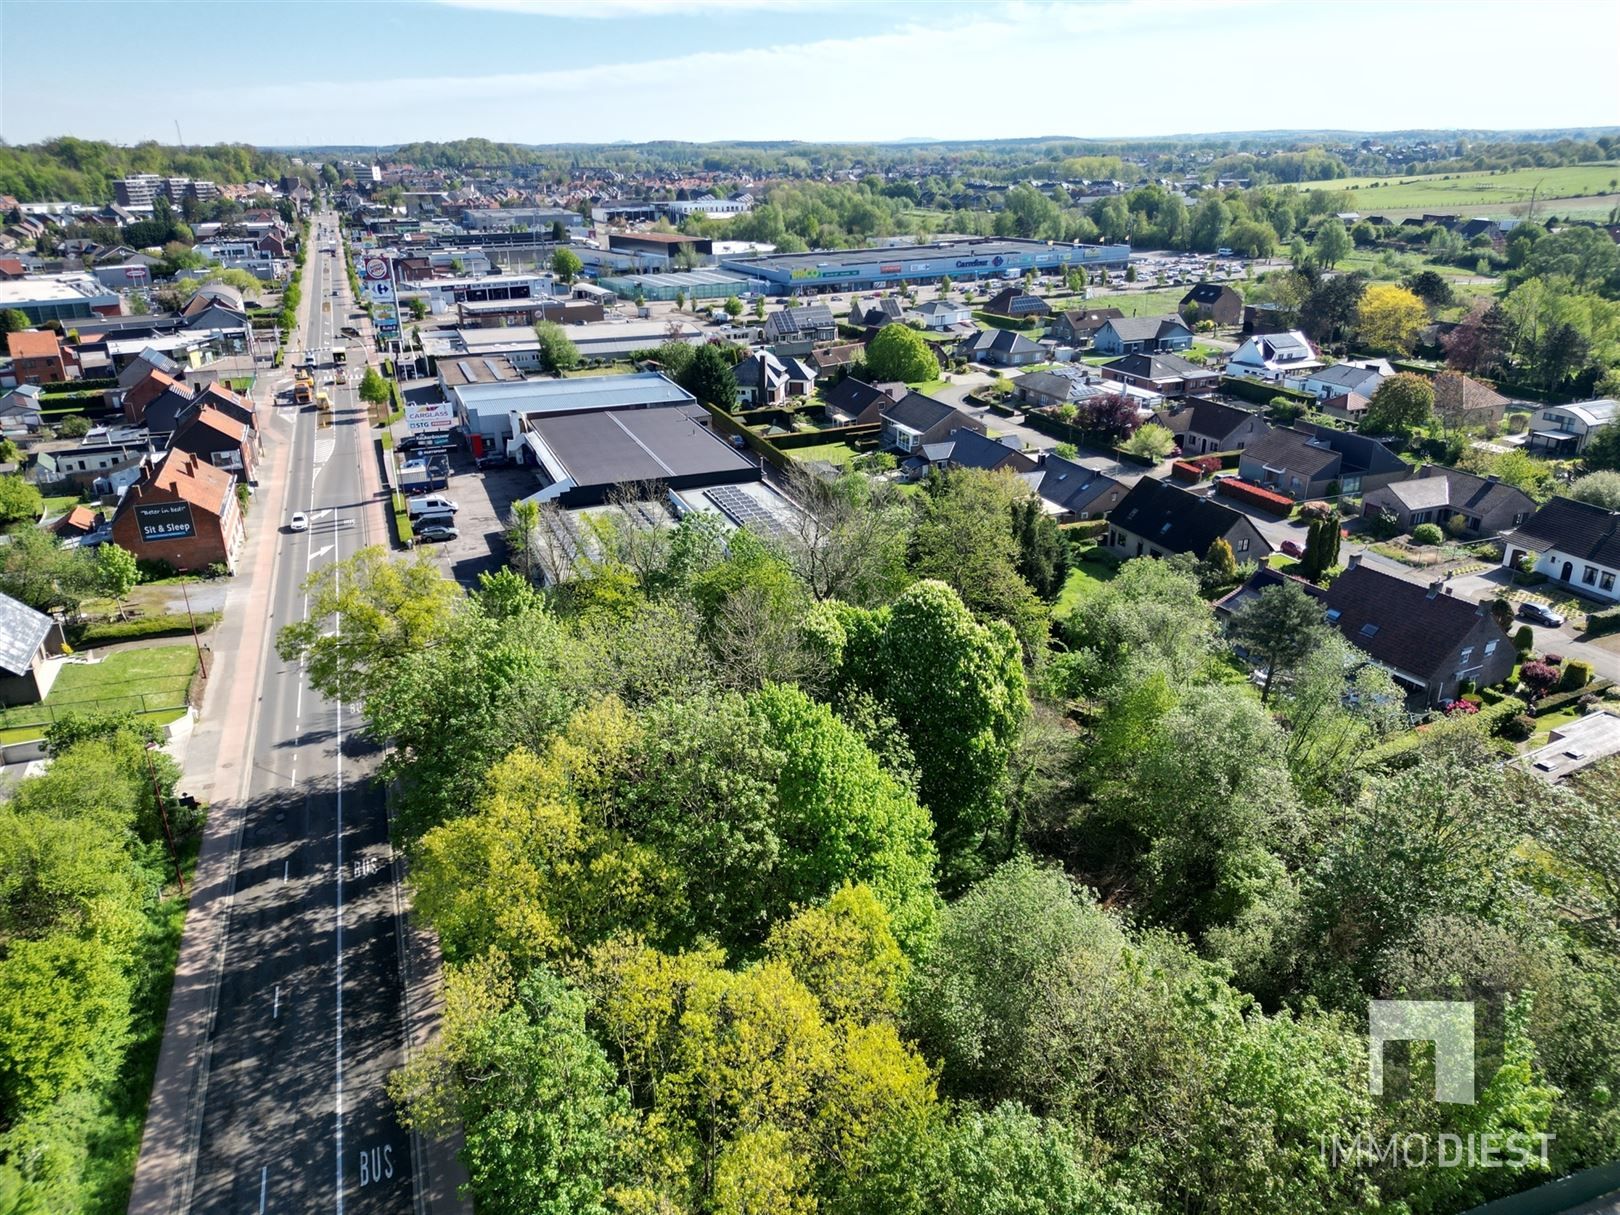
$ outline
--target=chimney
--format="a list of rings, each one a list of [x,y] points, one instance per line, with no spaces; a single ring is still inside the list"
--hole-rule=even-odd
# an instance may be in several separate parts
[[[1445,585],[1445,579],[1437,579],[1430,582],[1428,587],[1427,598],[1431,600],[1435,599],[1441,592]]]
[[[1362,553],[1354,553],[1348,556],[1345,569],[1350,570],[1358,568],[1361,565]]]

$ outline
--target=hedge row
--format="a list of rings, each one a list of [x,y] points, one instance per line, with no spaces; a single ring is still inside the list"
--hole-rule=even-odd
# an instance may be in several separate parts
[[[109,390],[118,387],[118,381],[114,378],[86,378],[78,380],[41,383],[38,387],[43,395],[62,394]]]
[[[1421,729],[1409,731],[1369,751],[1363,759],[1367,767],[1406,768],[1416,763],[1419,749],[1432,739],[1468,733],[1475,733],[1488,737],[1500,734],[1510,721],[1526,712],[1526,702],[1518,697],[1506,697],[1498,703],[1482,708],[1478,713],[1448,717]]]
[[[1214,484],[1215,494],[1233,498],[1285,519],[1291,514],[1296,504],[1291,498],[1249,483],[1238,478],[1219,478]]]
[[[881,429],[880,424],[867,423],[833,427],[816,431],[796,432],[772,437],[769,441],[778,448],[785,451],[797,448],[817,446],[826,443],[840,441],[848,443],[876,437]]]
[[[1599,678],[1579,688],[1546,696],[1534,703],[1529,710],[1531,716],[1538,717],[1554,713],[1577,702],[1583,697],[1590,694],[1600,695],[1612,685],[1611,681]]]
[[[1602,635],[1614,632],[1620,631],[1620,606],[1615,606],[1586,614],[1587,632],[1592,635]]]
[[[123,621],[96,622],[74,627],[70,631],[72,643],[79,649],[120,642],[191,635],[192,620],[182,613],[171,613],[145,616]],[[220,622],[221,612],[195,612],[196,628],[200,633]]]
[[[1316,404],[1317,400],[1312,394],[1286,388],[1281,385],[1247,379],[1242,377],[1222,375],[1220,382],[1222,391],[1243,400],[1256,404],[1269,404],[1272,398],[1280,396],[1306,404]]]

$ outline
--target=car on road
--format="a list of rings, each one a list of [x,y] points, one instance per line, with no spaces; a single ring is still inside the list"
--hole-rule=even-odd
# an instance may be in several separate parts
[[[416,532],[417,539],[426,542],[441,542],[457,539],[459,535],[459,530],[452,526],[438,525],[432,525],[422,528]]]
[[[294,532],[298,532],[307,531],[309,524],[309,520],[307,514],[303,512],[294,512],[291,517],[289,524],[290,530]]]
[[[1520,617],[1545,627],[1554,628],[1562,627],[1566,621],[1565,617],[1545,605],[1530,600],[1520,604],[1516,614]]]

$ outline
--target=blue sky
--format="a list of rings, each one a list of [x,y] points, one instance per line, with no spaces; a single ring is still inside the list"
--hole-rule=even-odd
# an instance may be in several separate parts
[[[174,140],[176,118],[188,143],[361,144],[476,136],[530,143],[664,139],[882,140],[913,137],[1124,136],[1267,129],[1529,128],[1620,124],[1620,5],[1609,0],[1336,2],[1316,0],[1101,0],[1095,3],[906,3],[847,0],[351,0],[161,3],[150,0],[0,0],[0,137],[17,144],[62,133],[117,141]]]

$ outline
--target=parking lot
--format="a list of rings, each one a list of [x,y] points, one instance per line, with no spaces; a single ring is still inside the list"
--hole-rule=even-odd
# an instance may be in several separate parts
[[[454,540],[421,544],[421,550],[435,558],[448,576],[470,589],[477,587],[479,572],[494,572],[505,564],[506,547],[503,536],[511,504],[539,488],[534,470],[515,467],[478,469],[465,445],[450,448],[450,475],[448,489],[442,491],[459,505],[453,524],[459,534]]]

